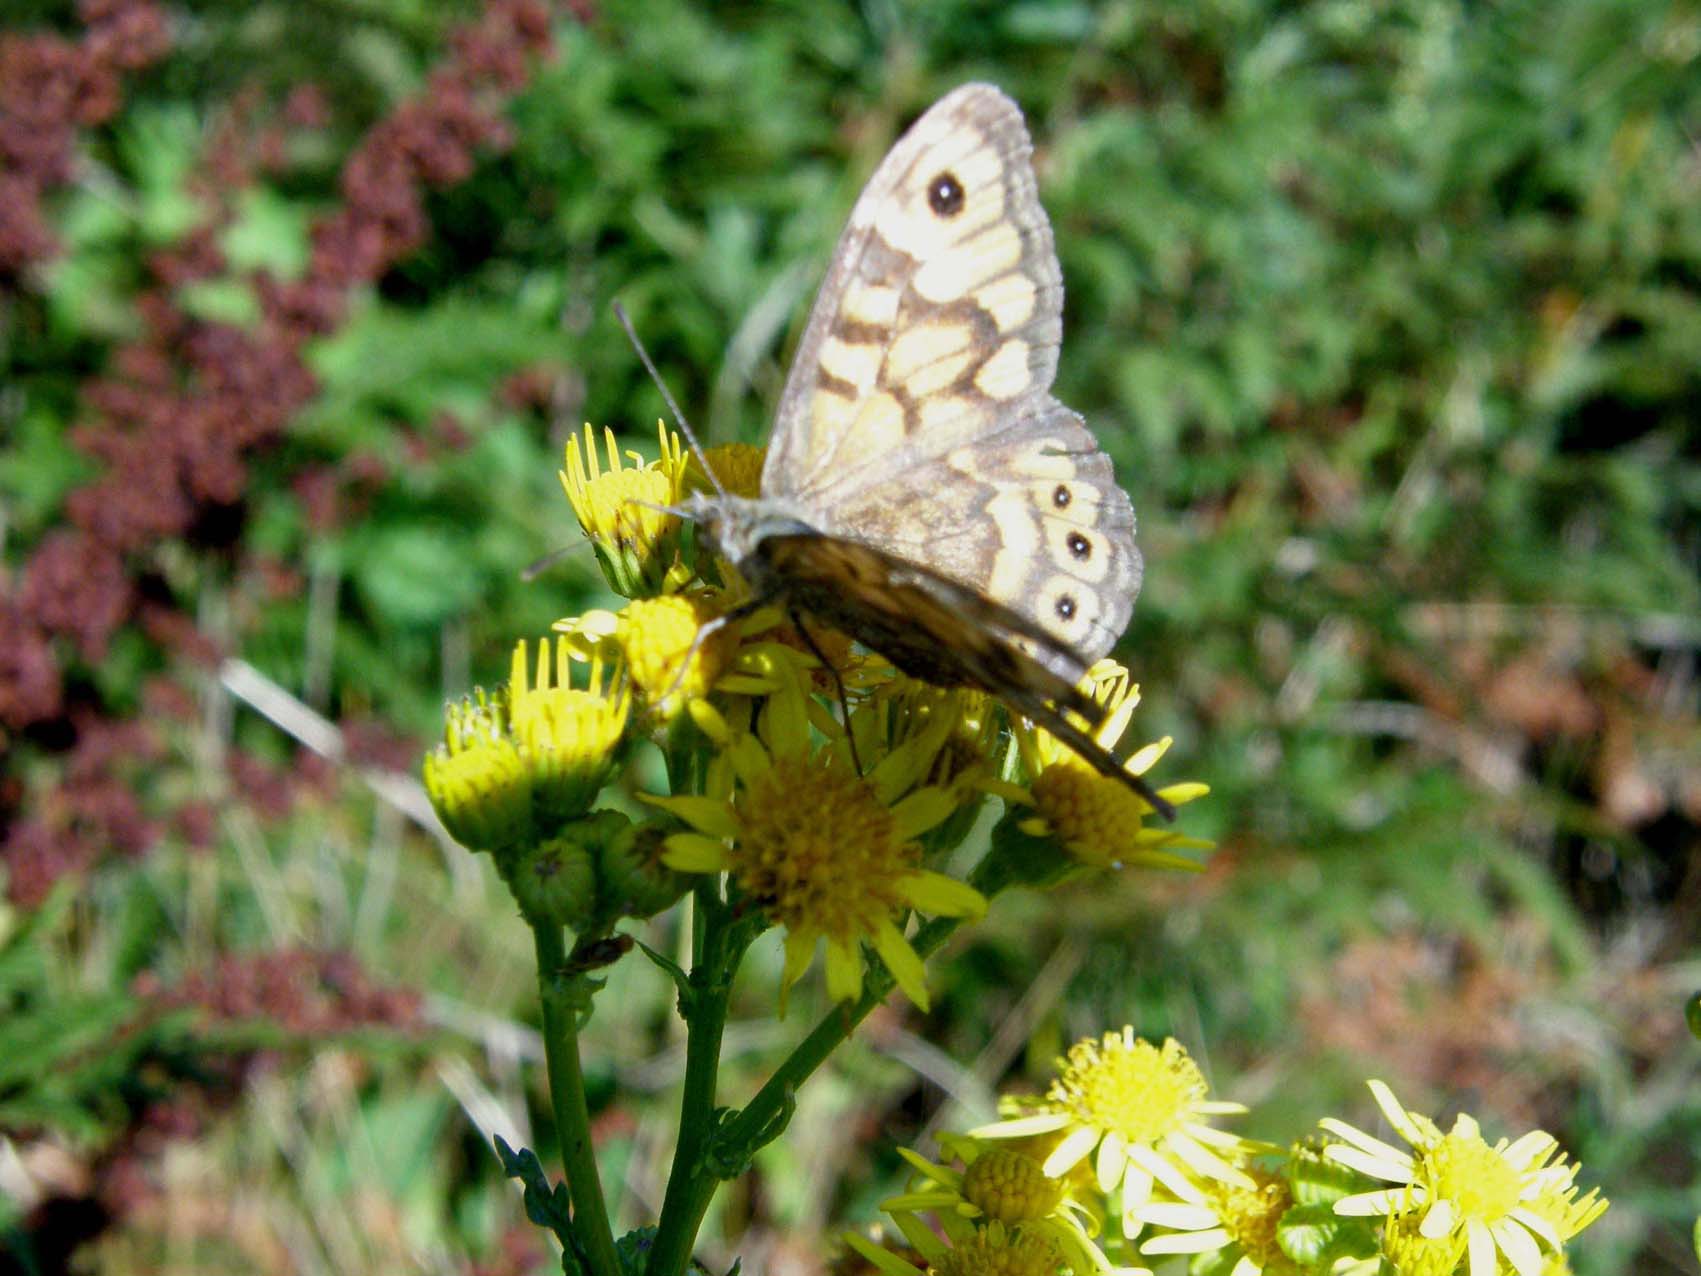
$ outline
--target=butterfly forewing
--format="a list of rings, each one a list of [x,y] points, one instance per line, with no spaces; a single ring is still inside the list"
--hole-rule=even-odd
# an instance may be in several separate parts
[[[901,138],[870,180],[853,211],[809,320],[782,397],[763,478],[765,494],[796,496],[828,510],[850,490],[875,486],[923,461],[986,434],[1047,391],[1056,370],[1063,288],[1049,224],[1038,199],[1026,129],[1016,105],[992,86],[970,84],[944,97]]]

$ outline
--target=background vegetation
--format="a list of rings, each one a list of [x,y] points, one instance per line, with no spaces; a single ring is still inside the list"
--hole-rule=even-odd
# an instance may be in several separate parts
[[[529,584],[520,569],[575,536],[555,475],[565,434],[587,419],[650,449],[660,404],[608,312],[623,297],[683,401],[713,438],[761,440],[808,297],[859,184],[908,118],[959,81],[992,78],[1025,104],[1069,290],[1059,394],[1088,415],[1140,510],[1148,579],[1121,651],[1147,690],[1136,730],[1177,737],[1170,770],[1215,787],[1186,820],[1222,848],[1201,881],[1127,873],[1111,888],[1006,905],[954,952],[931,1016],[898,1007],[864,1030],[711,1226],[712,1260],[743,1252],[749,1272],[812,1272],[898,1178],[891,1143],[986,1113],[995,1087],[1030,1082],[1069,1040],[1123,1024],[1185,1039],[1224,1095],[1258,1105],[1257,1134],[1287,1140],[1325,1111],[1372,1123],[1363,1077],[1383,1076],[1416,1108],[1476,1111],[1492,1134],[1551,1129],[1615,1203],[1578,1250],[1579,1272],[1696,1272],[1687,1237],[1701,1194],[1701,1047],[1682,1030],[1682,999],[1701,983],[1701,761],[1696,662],[1701,626],[1701,9],[1644,0],[936,4],[428,3],[412,0],[239,4],[21,0],[0,37],[0,582],[0,854],[7,893],[0,933],[0,1270],[515,1271],[549,1268],[488,1148],[492,1129],[547,1149],[527,935],[486,867],[419,831],[412,775],[445,696],[503,675],[511,643],[602,597],[588,553],[570,554]],[[655,1211],[680,1063],[663,978],[628,961],[589,1033],[605,1173],[626,1226]],[[763,951],[739,1000],[731,1086],[811,1019],[807,986],[785,1022],[771,1018],[777,952]]]

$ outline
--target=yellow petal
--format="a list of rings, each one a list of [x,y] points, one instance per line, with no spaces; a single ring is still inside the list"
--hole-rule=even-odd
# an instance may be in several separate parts
[[[726,847],[720,841],[694,833],[680,833],[669,836],[664,843],[663,861],[668,867],[684,872],[708,873],[725,871],[728,867]]]
[[[731,741],[732,733],[723,716],[705,700],[692,699],[687,702],[687,712],[694,722],[707,738],[718,747],[724,748]]]
[[[896,824],[894,834],[899,840],[907,841],[941,824],[953,814],[957,804],[947,790],[931,787],[919,790],[902,799],[891,808]]]
[[[1096,1146],[1100,1138],[1100,1131],[1090,1127],[1082,1126],[1073,1130],[1062,1139],[1048,1156],[1042,1166],[1044,1173],[1051,1177],[1060,1177],[1082,1161]]]
[[[1067,1114],[1059,1112],[1047,1112],[1012,1118],[977,1127],[967,1132],[974,1138],[1025,1138],[1054,1132],[1067,1126],[1071,1120]]]
[[[929,870],[919,870],[904,875],[902,882],[902,897],[919,911],[938,916],[982,917],[987,910],[987,900],[977,890],[951,877]]]
[[[788,984],[795,982],[806,971],[812,960],[816,946],[817,936],[788,933],[784,941],[784,956],[783,979]]]
[[[715,799],[693,795],[668,796],[640,794],[640,800],[666,811],[685,821],[698,831],[716,837],[731,837],[737,832],[737,822],[725,803]]]
[[[846,1232],[841,1234],[841,1240],[883,1276],[923,1276],[920,1270],[906,1262],[890,1251],[854,1233]]]
[[[925,983],[924,963],[894,924],[887,920],[880,923],[873,937],[875,949],[900,988],[913,1004],[923,1011],[928,1009],[929,1001]]]
[[[826,969],[828,992],[833,1001],[853,1001],[861,995],[863,967],[860,946],[828,939],[826,946]]]

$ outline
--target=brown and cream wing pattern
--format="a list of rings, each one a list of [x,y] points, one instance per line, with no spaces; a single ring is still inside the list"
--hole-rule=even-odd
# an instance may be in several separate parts
[[[832,509],[846,491],[878,485],[920,462],[994,431],[1047,391],[1055,374],[1061,329],[1062,283],[1050,227],[1037,195],[1028,134],[1017,105],[992,85],[968,84],[941,98],[894,146],[857,200],[815,304],[783,392],[763,478],[764,492]]]

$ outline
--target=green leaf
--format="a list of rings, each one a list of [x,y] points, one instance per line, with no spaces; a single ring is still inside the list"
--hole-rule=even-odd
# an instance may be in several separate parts
[[[570,1252],[576,1247],[568,1191],[564,1182],[551,1183],[535,1153],[527,1147],[515,1152],[500,1135],[493,1140],[504,1175],[521,1181],[524,1186],[523,1200],[528,1219],[535,1224],[550,1229]]]

